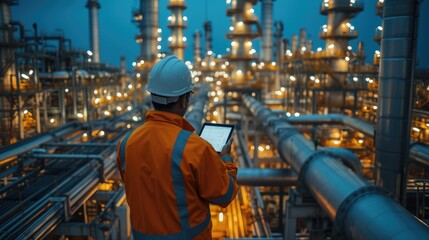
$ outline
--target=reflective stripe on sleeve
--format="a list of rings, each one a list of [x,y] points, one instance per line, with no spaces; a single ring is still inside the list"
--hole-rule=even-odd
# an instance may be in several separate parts
[[[228,172],[229,178],[229,184],[228,189],[224,196],[218,198],[210,201],[212,203],[216,204],[220,204],[225,203],[231,200],[232,199],[232,195],[234,191],[234,183],[232,175],[229,173]]]
[[[120,146],[120,152],[121,168],[122,172],[125,172],[125,161],[126,163],[125,154],[126,144],[130,135],[132,134],[134,130],[130,130],[123,139]]]
[[[171,162],[171,167],[174,190],[176,195],[177,210],[178,208],[180,222],[182,229],[188,229],[189,227],[188,210],[188,206],[186,196],[184,178],[180,167],[183,155],[184,149],[189,138],[192,133],[185,130],[181,130],[178,136],[174,145],[173,150]]]

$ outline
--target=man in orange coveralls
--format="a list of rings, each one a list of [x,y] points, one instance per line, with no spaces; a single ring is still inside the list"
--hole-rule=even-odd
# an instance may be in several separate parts
[[[230,156],[231,142],[224,146],[220,154],[207,142],[197,135],[192,133],[194,129],[183,117],[188,107],[188,103],[194,87],[191,80],[191,75],[186,65],[175,56],[168,56],[157,63],[150,72],[148,84],[146,88],[150,93],[155,110],[147,113],[143,125],[128,133],[118,145],[118,151],[117,164],[125,184],[126,196],[130,207],[133,235],[135,239],[211,239],[211,230],[212,226],[209,208],[209,203],[225,207],[235,198],[238,188],[236,181],[237,167]]]

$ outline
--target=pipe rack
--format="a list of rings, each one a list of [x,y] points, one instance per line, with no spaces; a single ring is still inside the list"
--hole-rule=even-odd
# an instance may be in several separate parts
[[[321,207],[334,222],[334,236],[343,236],[347,239],[400,239],[406,236],[410,239],[423,239],[429,237],[429,227],[414,216],[385,194],[377,187],[372,185],[335,160],[330,156],[315,150],[313,144],[298,132],[296,128],[280,119],[260,102],[249,96],[243,96],[243,101],[254,117],[260,122],[273,143],[277,145],[280,156],[283,160],[289,163],[298,176],[299,181],[310,191]]]

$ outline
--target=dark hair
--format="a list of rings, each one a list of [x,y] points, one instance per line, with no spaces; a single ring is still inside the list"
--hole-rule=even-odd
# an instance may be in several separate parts
[[[153,106],[155,110],[164,111],[168,111],[174,108],[175,104],[179,103],[184,96],[192,93],[191,91],[180,96],[179,97],[178,101],[166,104],[166,105],[158,103],[152,101]]]

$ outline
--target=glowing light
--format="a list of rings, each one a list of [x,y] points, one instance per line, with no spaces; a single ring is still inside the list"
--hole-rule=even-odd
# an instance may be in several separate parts
[[[214,111],[213,114],[214,116],[218,116],[218,112],[216,111]]]
[[[106,99],[110,101],[112,98],[109,94],[106,98],[108,98]]]
[[[97,104],[100,102],[100,98],[96,98],[94,101],[96,105]]]
[[[159,37],[157,39],[158,42],[162,41],[162,39],[163,38]]]
[[[226,0],[226,4],[230,4],[231,2],[231,0]]]
[[[208,52],[207,50],[207,55],[211,56],[213,53],[213,51],[209,50]]]
[[[332,142],[336,145],[342,144],[341,143],[341,141],[339,140],[335,140]]]
[[[28,110],[24,110],[23,112],[25,115],[28,114],[29,111]]]
[[[33,70],[29,70],[29,75],[32,75],[34,71]]]
[[[104,115],[109,116],[110,114],[110,112],[106,110],[105,112],[104,110]]]
[[[234,31],[234,27],[232,26],[230,26],[229,29],[230,31]]]
[[[117,111],[122,111],[122,107],[121,106],[117,106],[116,110],[117,108]]]
[[[280,89],[281,92],[284,92],[285,90],[284,86],[283,88],[282,86]]]
[[[183,20],[186,21],[188,20],[187,16],[183,16]]]
[[[30,77],[23,73],[22,72],[21,77],[28,80],[29,78],[30,80]]]
[[[171,21],[172,20],[172,16],[168,16],[168,20]]]
[[[315,77],[314,76],[310,76],[310,80],[313,81],[315,80]]]
[[[232,41],[231,44],[231,46],[236,46],[237,44],[237,42],[236,41]]]
[[[171,42],[173,38],[170,36],[169,38],[168,36],[168,41],[170,41]]]
[[[55,121],[55,119],[51,118],[50,121],[50,123],[54,123]]]
[[[362,144],[364,141],[361,139],[359,139],[358,142],[360,144]]]
[[[140,78],[141,76],[140,72],[139,74],[138,72],[136,75],[137,78]]]
[[[291,115],[290,111],[289,113],[288,111],[286,114],[287,117],[290,117]]]
[[[250,47],[251,45],[252,47],[252,42],[248,41],[247,40],[246,45]]]
[[[133,88],[132,84],[129,84],[128,87],[128,89],[132,89]]]
[[[242,70],[237,70],[236,73],[238,75],[242,75]]]
[[[334,44],[330,44],[328,47],[329,49],[333,49],[334,48]]]
[[[293,76],[291,76],[288,78],[292,81],[295,81],[297,79]]]
[[[241,21],[240,21],[237,23],[239,27],[243,26],[243,22]]]
[[[157,48],[159,51],[161,49],[161,45],[158,45]]]
[[[308,49],[306,47],[302,47],[301,50],[302,51],[304,52]]]
[[[272,66],[276,66],[276,62],[273,61],[271,64]]]
[[[251,65],[253,67],[255,67],[257,65],[256,62],[252,62]]]
[[[182,37],[182,39],[185,43],[187,40],[187,39],[184,35],[184,37]]]
[[[348,50],[352,50],[352,47],[350,46],[348,46]]]
[[[69,91],[69,89],[67,88],[64,90],[67,94]]]
[[[88,137],[88,134],[87,133],[83,133],[82,137]]]
[[[420,132],[420,129],[416,127],[413,127],[412,129],[417,132]]]
[[[159,33],[163,32],[162,31],[161,27],[160,29],[159,27],[157,31],[159,32],[157,33]]]
[[[299,112],[295,112],[294,115],[295,117],[299,117],[300,115],[300,113]]]
[[[135,62],[133,62],[132,65],[134,67],[138,64]]]
[[[76,117],[77,116],[79,118],[83,118],[83,114],[81,113],[77,113]]]
[[[132,106],[128,106],[127,109],[129,111],[133,110],[132,109]]]
[[[358,78],[357,77],[353,77],[353,81],[357,82],[358,80]]]
[[[87,49],[87,53],[90,57],[91,56],[93,55],[92,51],[88,50]]]
[[[270,145],[266,145],[265,147],[268,151],[270,149]]]
[[[317,49],[317,52],[321,52],[322,50],[321,46],[320,48],[319,46]]]
[[[376,110],[377,110],[377,106],[373,106],[373,109]]]
[[[264,151],[264,148],[262,146],[258,146],[258,150],[262,152]]]
[[[118,97],[122,97],[122,94],[119,92],[117,92],[116,96]]]
[[[222,211],[221,213],[220,211],[219,215],[218,219],[219,217],[219,222],[223,222],[224,218],[224,215]],[[228,1],[227,0],[227,2],[228,2]]]
[[[350,59],[347,55],[345,58],[346,61],[349,61]]]
[[[378,26],[377,29],[381,31],[383,30],[383,27],[382,26]]]
[[[105,132],[103,130],[99,132],[99,136],[104,136],[105,134]]]

